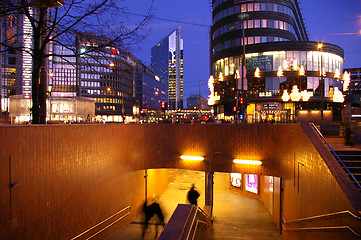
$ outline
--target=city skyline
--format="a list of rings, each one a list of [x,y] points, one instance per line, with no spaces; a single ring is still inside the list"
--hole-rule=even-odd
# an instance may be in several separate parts
[[[134,49],[134,54],[146,64],[150,65],[150,48],[159,41],[160,37],[168,34],[180,25],[184,42],[184,101],[193,94],[197,94],[200,92],[203,97],[207,98],[209,91],[207,85],[209,74],[209,28],[206,26],[211,26],[211,8],[210,1],[192,1],[187,0],[170,3],[164,0],[155,0],[152,13],[153,17],[148,25],[150,32],[139,49]],[[340,6],[338,0],[324,1],[315,2],[305,1],[300,1],[302,11],[307,27],[309,35],[311,41],[316,41],[329,43],[337,45],[344,49],[345,55],[345,63],[344,68],[352,68],[361,67],[361,15],[358,11],[361,7],[361,0],[347,0]],[[135,23],[140,20],[140,17],[133,14],[145,14],[150,5],[148,1],[142,0],[143,4],[128,2],[124,2],[128,8],[128,20]],[[200,83],[201,89],[198,88]]]

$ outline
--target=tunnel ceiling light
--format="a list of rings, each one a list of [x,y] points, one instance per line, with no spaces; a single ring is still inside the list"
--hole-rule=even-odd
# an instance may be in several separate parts
[[[243,164],[259,165],[262,165],[262,161],[254,160],[248,160],[234,159],[233,161],[234,163]]]
[[[199,161],[203,161],[204,159],[204,157],[198,156],[192,156],[182,155],[181,158],[182,160],[186,160]]]

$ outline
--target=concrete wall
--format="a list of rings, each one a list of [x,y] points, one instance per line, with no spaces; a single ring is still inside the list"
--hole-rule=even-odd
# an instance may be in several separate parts
[[[281,218],[288,220],[345,210],[360,211],[361,195],[352,195],[354,191],[350,182],[334,161],[328,155],[321,152],[322,146],[314,146],[321,141],[311,132],[306,133],[300,125],[265,125],[185,125],[151,124],[141,125],[107,124],[105,125],[79,125],[11,126],[0,127],[0,172],[1,192],[0,239],[13,237],[17,239],[70,239],[128,206],[132,206],[132,213],[117,225],[118,226],[127,221],[139,211],[144,197],[144,169],[159,168],[191,169],[204,171],[237,172],[279,177],[283,179],[282,201],[283,213],[276,221]],[[157,186],[149,185],[148,196],[156,195],[166,187],[168,178],[160,170],[160,174],[149,174],[159,177],[163,185]],[[234,158],[257,160],[263,160],[262,166],[238,165],[231,163]],[[180,160],[180,155],[200,155],[205,157],[205,161],[197,163]],[[9,157],[11,157],[11,181],[20,183],[9,191]],[[280,215],[280,210],[274,208],[274,216]]]

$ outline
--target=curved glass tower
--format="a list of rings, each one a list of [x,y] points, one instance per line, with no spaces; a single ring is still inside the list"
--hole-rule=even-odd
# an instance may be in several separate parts
[[[333,92],[342,89],[342,83],[339,81],[343,66],[343,49],[335,45],[324,43],[320,45],[316,42],[310,41],[297,0],[272,1],[268,0],[212,0],[212,24],[210,36],[211,40],[211,74],[213,78],[213,100],[210,102],[219,118],[230,120],[241,120],[245,122],[259,122],[263,121],[282,122],[296,121],[298,110],[319,110],[321,117],[325,109],[325,119],[332,121],[339,112],[339,107],[333,99]],[[303,91],[304,98],[290,97],[291,93],[295,91],[295,85],[299,94]],[[286,101],[287,97],[282,98],[286,92],[290,99]],[[327,110],[331,110],[331,115]]]

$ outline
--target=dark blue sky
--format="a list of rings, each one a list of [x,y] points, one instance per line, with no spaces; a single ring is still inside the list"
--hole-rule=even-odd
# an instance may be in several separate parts
[[[209,76],[209,28],[202,25],[211,26],[211,9],[209,0],[180,0],[176,1],[162,0],[154,0],[154,4],[152,14],[154,17],[150,22],[148,26],[150,33],[141,45],[131,52],[149,66],[151,55],[151,49],[156,43],[178,27],[181,26],[181,36],[184,40],[184,98],[185,106],[187,97],[193,94],[198,94],[199,90],[199,82],[201,85],[201,95],[207,98],[209,92],[207,87],[207,83]],[[357,67],[361,67],[361,0],[317,0],[313,1],[309,0],[299,0],[303,9],[303,13],[311,41],[320,41],[335,44],[343,48],[345,52],[345,68]],[[128,11],[132,13],[145,14],[150,4],[151,0],[139,0],[133,1],[127,0],[123,3],[128,7]],[[134,15],[128,15],[128,23],[133,24],[142,18]],[[156,18],[167,19],[177,21],[193,23],[194,25],[170,21],[161,20]]]

